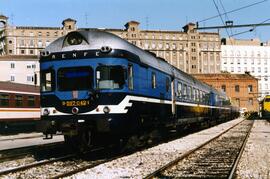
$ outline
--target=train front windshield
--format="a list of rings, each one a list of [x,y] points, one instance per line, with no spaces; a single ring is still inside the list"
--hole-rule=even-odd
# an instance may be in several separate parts
[[[58,70],[58,80],[57,78],[58,84],[58,90],[61,91],[83,90],[88,90],[92,89],[93,77],[93,70],[89,67],[77,67],[73,68],[62,68]]]

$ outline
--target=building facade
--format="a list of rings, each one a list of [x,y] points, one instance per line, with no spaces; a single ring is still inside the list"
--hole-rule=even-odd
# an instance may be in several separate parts
[[[232,104],[240,107],[242,110],[247,111],[258,111],[259,109],[258,94],[258,79],[255,78],[249,74],[235,74],[225,73],[222,73],[218,74],[200,74],[192,75],[196,78],[206,83],[220,91],[222,91],[226,93],[226,94],[230,99]]]
[[[26,55],[22,56],[18,55],[14,55],[12,56],[0,56],[0,65],[1,69],[0,76],[0,81],[18,83],[32,85],[39,85],[39,61],[37,56],[32,56]],[[36,81],[35,83],[35,79],[36,77]]]
[[[235,74],[242,74],[248,72],[253,76],[258,79],[258,92],[261,100],[265,95],[270,93],[270,46],[267,44],[262,44],[259,39],[244,40],[228,39],[223,39],[221,47],[222,51],[221,58],[221,71],[228,72]]]
[[[131,21],[126,24],[124,29],[98,29],[113,33],[141,48],[152,52],[156,54],[156,56],[163,58],[169,63],[182,70],[188,73],[220,73],[220,56],[221,50],[220,41],[220,37],[218,33],[208,32],[197,32],[195,24],[190,23],[183,27],[183,31],[143,30],[139,28],[139,22]],[[4,16],[0,16],[0,24],[2,21],[2,35],[0,39],[0,45],[2,42],[2,51],[0,51],[0,55],[38,55],[40,51],[57,38],[62,36],[71,31],[85,29],[96,30],[96,28],[78,28],[76,25],[76,20],[70,19],[65,19],[62,23],[62,27],[41,27],[19,26],[12,26],[7,23],[8,18]]]

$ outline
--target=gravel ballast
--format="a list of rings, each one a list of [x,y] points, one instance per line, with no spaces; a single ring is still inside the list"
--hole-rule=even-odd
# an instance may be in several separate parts
[[[241,179],[244,178],[262,178],[269,179],[270,177],[270,121],[262,120],[256,120],[253,126],[251,133],[249,137],[244,151],[241,158],[239,165],[238,164],[236,175],[237,173],[237,178]]]
[[[162,166],[166,165],[166,164],[189,151],[195,148],[214,137],[218,135],[232,126],[238,123],[243,120],[243,118],[239,118],[216,126],[187,136],[170,142],[159,145],[143,151],[137,152],[128,156],[123,157],[87,170],[76,174],[68,178],[131,178],[142,178],[146,176]]]

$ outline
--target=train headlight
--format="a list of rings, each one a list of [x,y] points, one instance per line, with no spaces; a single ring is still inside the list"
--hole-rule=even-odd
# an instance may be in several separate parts
[[[43,111],[43,115],[47,116],[51,113],[50,112],[46,107]]]
[[[106,105],[103,109],[103,112],[106,114],[110,112],[110,108],[107,106]]]
[[[79,110],[77,107],[73,107],[72,110],[73,115],[74,114],[78,114]]]

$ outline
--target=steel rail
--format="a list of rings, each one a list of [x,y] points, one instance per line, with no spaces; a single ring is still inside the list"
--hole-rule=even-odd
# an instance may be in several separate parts
[[[182,160],[191,154],[200,149],[208,144],[221,136],[226,133],[230,130],[238,125],[244,121],[246,120],[244,118],[243,120],[229,128],[224,131],[213,138],[209,140],[195,148],[185,153],[174,160],[165,165],[144,177],[144,179],[149,179],[153,178],[159,174],[160,173],[172,167],[181,160]]]
[[[72,158],[76,156],[76,154],[71,154],[61,157],[48,160],[45,160],[37,162],[32,163],[22,166],[17,167],[4,170],[0,171],[0,176],[3,175],[4,175],[17,172],[22,171],[35,167],[48,164],[48,163],[52,163],[58,161],[67,159]]]
[[[249,137],[254,124],[254,119],[253,122],[249,130],[247,135],[246,136],[242,145],[239,153],[235,161],[234,162],[233,166],[230,172],[228,179],[232,179],[234,175],[236,170],[241,158],[245,148],[247,142]]]

